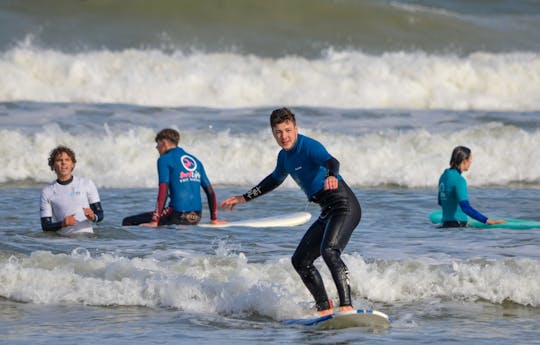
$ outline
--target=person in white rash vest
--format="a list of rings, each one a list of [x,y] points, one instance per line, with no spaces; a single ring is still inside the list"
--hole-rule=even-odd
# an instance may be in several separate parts
[[[94,183],[89,179],[72,175],[76,161],[75,153],[69,148],[65,146],[59,146],[51,151],[48,160],[48,164],[52,170],[56,173],[57,179],[51,183],[42,190],[40,206],[41,226],[43,231],[54,231],[62,235],[67,235],[85,233],[93,233],[92,223],[97,223],[103,220],[104,214],[97,189]]]

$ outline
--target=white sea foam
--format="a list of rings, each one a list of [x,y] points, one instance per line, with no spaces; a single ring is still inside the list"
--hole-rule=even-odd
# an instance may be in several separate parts
[[[430,132],[424,129],[404,131],[393,130],[373,132],[352,135],[306,130],[304,133],[324,143],[327,148],[341,163],[340,172],[352,186],[374,186],[395,185],[405,187],[435,187],[440,174],[448,165],[452,148],[459,144],[468,146],[473,150],[474,162],[471,170],[464,175],[471,186],[500,185],[519,183],[536,185],[540,183],[540,172],[538,168],[540,131],[529,132],[515,127],[496,123],[448,132]],[[83,134],[75,134],[62,129],[57,125],[49,125],[30,134],[17,129],[0,129],[0,147],[4,168],[0,170],[0,183],[28,180],[44,183],[55,179],[47,164],[48,152],[58,144],[65,144],[73,148],[77,154],[76,174],[90,178],[100,187],[145,187],[152,188],[156,186],[156,160],[158,156],[153,139],[155,134],[154,129],[138,126],[125,130],[113,130],[106,126]],[[267,129],[254,133],[234,134],[227,130],[221,131],[207,130],[183,132],[181,146],[202,160],[210,179],[214,185],[227,185],[250,186],[257,183],[274,169],[279,148]],[[283,186],[296,188],[292,180],[288,179]]]
[[[277,319],[302,315],[312,307],[312,299],[291,265],[288,257],[260,263],[252,263],[241,253],[226,253],[211,255],[193,254],[166,260],[151,256],[143,258],[129,258],[107,254],[92,256],[82,249],[67,255],[41,251],[34,252],[28,257],[4,258],[0,264],[0,295],[8,299],[43,304],[79,304],[105,306],[112,305],[178,308],[189,312],[202,313],[236,314],[255,313]],[[493,261],[479,260],[454,261],[450,263],[427,263],[409,260],[387,260],[367,261],[357,254],[343,256],[352,273],[351,284],[355,304],[365,308],[371,305],[361,305],[366,299],[373,303],[396,303],[441,300],[470,301],[485,300],[498,304],[508,301],[535,307],[540,306],[540,285],[537,278],[540,273],[540,263],[533,259],[510,259]],[[338,297],[327,269],[318,262],[331,299]]]
[[[318,106],[345,108],[412,109],[441,109],[540,110],[540,55],[536,53],[476,53],[463,57],[452,55],[431,55],[421,52],[392,52],[379,55],[369,55],[359,51],[328,51],[322,58],[310,59],[295,56],[268,58],[230,53],[208,53],[175,51],[171,53],[155,50],[93,51],[77,53],[64,53],[59,51],[37,48],[27,43],[0,54],[0,101],[15,101],[109,103],[167,106],[204,106],[220,108],[270,106],[278,104]]]

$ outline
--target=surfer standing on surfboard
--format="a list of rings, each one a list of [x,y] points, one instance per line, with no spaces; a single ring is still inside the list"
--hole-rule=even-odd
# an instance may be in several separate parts
[[[205,171],[203,164],[194,156],[188,153],[178,146],[180,138],[179,132],[173,129],[167,128],[160,131],[155,138],[156,148],[160,155],[157,162],[159,187],[155,211],[130,216],[123,219],[122,226],[137,225],[155,227],[159,225],[170,225],[174,224],[195,225],[200,221],[202,213],[202,203],[200,189],[202,187],[207,196],[212,224],[222,224],[226,222],[217,219],[216,205],[217,205],[215,193]],[[170,201],[169,206],[165,207],[166,201],[170,194]]]
[[[450,168],[447,168],[439,178],[438,204],[442,207],[442,227],[465,227],[467,224],[467,216],[487,224],[501,224],[506,222],[504,220],[494,219],[489,219],[471,206],[468,199],[467,184],[461,173],[465,171],[468,171],[472,163],[472,154],[470,149],[464,146],[458,146],[453,149],[450,161]]]
[[[65,146],[58,146],[50,152],[48,160],[49,167],[56,173],[57,179],[47,186],[42,191],[40,205],[41,226],[43,231],[55,231],[63,235],[85,233],[93,233],[92,222],[96,223],[104,220],[104,214],[97,189],[94,183],[89,179],[72,175],[76,162],[76,157],[74,151]]]
[[[233,209],[235,205],[244,203],[271,191],[278,187],[289,174],[306,194],[309,201],[313,201],[321,206],[321,213],[318,219],[312,224],[304,235],[292,257],[292,264],[315,299],[317,312],[321,315],[332,314],[333,303],[328,297],[320,274],[313,263],[318,257],[322,256],[331,273],[339,295],[340,311],[352,310],[352,304],[348,269],[342,260],[341,255],[361,217],[361,207],[355,195],[339,174],[339,161],[329,154],[323,145],[312,138],[299,134],[294,114],[288,108],[279,108],[270,114],[270,124],[274,138],[282,149],[279,153],[274,171],[244,195],[232,196],[223,201],[221,205],[224,209]]]

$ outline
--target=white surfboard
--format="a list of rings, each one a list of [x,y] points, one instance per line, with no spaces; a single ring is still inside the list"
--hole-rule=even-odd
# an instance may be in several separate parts
[[[203,227],[213,227],[217,228],[232,227],[278,227],[295,226],[304,224],[308,222],[311,218],[311,214],[307,212],[297,212],[275,216],[259,218],[237,221],[229,222],[225,224],[219,224],[199,223],[198,226]]]
[[[385,314],[376,310],[369,310],[360,309],[343,312],[337,312],[329,315],[318,317],[286,320],[282,323],[289,325],[297,325],[313,327],[317,329],[326,330],[330,330],[347,328],[358,327],[387,328],[391,326],[390,318]]]

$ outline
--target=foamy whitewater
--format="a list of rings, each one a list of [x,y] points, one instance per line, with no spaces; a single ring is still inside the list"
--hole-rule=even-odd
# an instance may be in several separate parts
[[[152,106],[204,106],[222,108],[232,108],[286,104],[292,106],[314,106],[356,108],[481,110],[510,110],[527,111],[540,109],[540,54],[523,52],[498,54],[479,52],[464,56],[449,54],[429,55],[423,52],[392,52],[374,56],[360,51],[325,51],[322,57],[310,59],[298,56],[270,58],[230,53],[206,53],[131,49],[120,51],[103,50],[69,54],[25,44],[1,53],[0,99],[5,101],[28,100],[43,102],[123,103]]]
[[[536,1],[486,3],[482,1],[355,1],[299,0],[294,2],[239,0],[218,6],[214,1],[155,0],[132,0],[129,6],[117,1],[7,0],[0,3],[0,309],[0,343],[5,344],[277,344],[357,344],[377,341],[389,344],[540,344],[540,230],[479,229],[443,230],[429,222],[428,214],[437,208],[437,182],[456,144],[468,146],[473,150],[473,167],[465,173],[471,205],[491,218],[540,219],[540,8]],[[232,227],[220,229],[189,227],[152,229],[120,226],[123,217],[153,209],[157,190],[155,133],[168,126],[181,131],[181,146],[202,161],[220,202],[231,195],[243,193],[273,171],[279,149],[269,129],[268,116],[274,108],[288,106],[296,113],[300,132],[318,140],[340,161],[340,172],[361,201],[362,218],[342,256],[350,271],[354,306],[379,310],[391,316],[392,328],[320,331],[283,325],[282,320],[310,315],[314,309],[313,300],[289,261],[308,225],[266,228]],[[48,153],[57,145],[68,145],[78,154],[75,174],[92,179],[98,188],[106,217],[90,236],[66,237],[40,231],[39,204],[41,189],[56,177],[47,164]],[[230,212],[218,210],[218,218],[233,221],[305,211],[315,219],[319,211],[289,178],[278,189]],[[316,260],[330,297],[337,302],[337,292],[324,262]],[[203,205],[203,222],[210,221],[207,205]]]
[[[77,172],[93,179],[99,187],[154,187],[156,183],[156,165],[155,134],[160,128],[172,126],[181,132],[181,147],[202,158],[207,171],[214,184],[243,186],[256,184],[274,168],[278,149],[267,123],[270,110],[266,108],[232,110],[151,108],[145,107],[73,105],[58,104],[46,105],[45,113],[36,110],[44,106],[32,104],[13,106],[4,104],[0,109],[3,114],[4,129],[0,129],[0,151],[8,168],[0,171],[0,183],[27,181],[46,184],[53,176],[44,160],[53,146],[64,144],[72,147],[78,154]],[[482,169],[473,169],[467,175],[470,186],[480,186],[516,184],[538,185],[540,181],[540,170],[537,163],[540,159],[540,125],[537,113],[502,113],[426,112],[344,111],[333,109],[298,108],[300,132],[322,142],[341,162],[341,170],[351,185],[359,187],[393,186],[421,188],[436,186],[441,170],[448,165],[450,151],[457,144],[469,146],[475,153],[475,164]],[[294,187],[290,180],[286,186]]]

